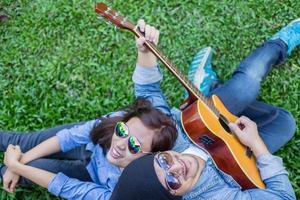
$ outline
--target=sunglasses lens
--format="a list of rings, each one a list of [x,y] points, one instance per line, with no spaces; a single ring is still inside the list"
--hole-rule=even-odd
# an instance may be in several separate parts
[[[181,186],[181,184],[178,178],[177,178],[171,173],[167,173],[166,176],[166,181],[170,189],[175,190],[179,189]]]
[[[130,136],[128,139],[128,143],[129,151],[133,154],[135,154],[141,151],[141,145],[137,139],[136,137]],[[117,122],[116,126],[115,127],[115,134],[120,137],[125,138],[129,136],[129,132],[127,126],[122,122]]]
[[[122,122],[118,122],[115,127],[115,132],[117,136],[122,137],[123,137],[123,138],[128,136],[128,132],[124,123]]]
[[[130,136],[128,140],[128,144],[129,150],[132,154],[135,154],[141,151],[141,146],[137,139],[135,137],[131,136]]]
[[[172,156],[167,153],[160,153],[158,157],[158,160],[160,165],[163,169],[168,170],[172,164],[173,163]]]
[[[166,171],[171,168],[171,167],[173,163],[173,160],[171,155],[167,153],[161,153],[158,155],[158,159],[157,159],[160,166],[160,167],[164,169],[166,173],[165,174],[165,179],[168,186],[171,190],[175,190],[179,189],[182,185],[178,178],[172,173]]]

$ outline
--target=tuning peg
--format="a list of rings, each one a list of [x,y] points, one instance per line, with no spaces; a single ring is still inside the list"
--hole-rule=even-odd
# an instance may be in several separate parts
[[[120,14],[121,13],[117,11],[117,13],[116,11],[113,17],[113,19],[116,19]]]
[[[124,17],[121,22],[122,25],[125,25],[123,24],[127,21],[127,17]]]
[[[109,6],[106,11],[103,12],[106,14],[107,14],[112,10]]]

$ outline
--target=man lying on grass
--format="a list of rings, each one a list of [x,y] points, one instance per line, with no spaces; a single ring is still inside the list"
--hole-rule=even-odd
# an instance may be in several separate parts
[[[272,68],[275,65],[282,63],[296,46],[300,44],[300,19],[292,22],[281,30],[253,52],[245,59],[241,63],[234,73],[232,77],[222,85],[211,91],[211,94],[217,94],[230,111],[236,114],[246,115],[241,117],[234,123],[229,124],[231,130],[243,144],[251,148],[257,159],[257,165],[260,175],[266,186],[266,189],[251,189],[243,191],[238,183],[229,175],[218,169],[209,154],[192,144],[184,149],[181,154],[174,151],[167,151],[154,154],[150,154],[136,160],[126,167],[121,176],[112,195],[111,200],[137,200],[141,199],[146,200],[168,200],[175,199],[196,200],[206,199],[221,200],[256,200],[260,199],[281,200],[295,200],[296,198],[286,170],[283,166],[281,158],[271,155],[285,144],[292,136],[295,129],[295,123],[286,111],[276,107],[259,102],[255,100],[262,80]],[[240,112],[235,112],[239,109]]]

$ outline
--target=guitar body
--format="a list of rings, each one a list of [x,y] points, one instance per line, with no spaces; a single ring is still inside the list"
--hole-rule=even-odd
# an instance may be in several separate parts
[[[187,134],[196,145],[207,150],[210,154],[217,165],[219,169],[230,175],[241,185],[242,189],[259,188],[265,188],[264,184],[261,179],[260,175],[256,166],[256,161],[251,152],[243,145],[239,141],[229,130],[228,123],[236,121],[237,117],[229,113],[217,96],[212,96],[212,98],[205,97],[192,82],[185,77],[157,48],[152,42],[146,40],[144,44],[169,70],[182,84],[186,88],[189,93],[189,97],[185,103],[181,106],[182,112],[182,124]],[[135,25],[127,20],[116,11],[107,6],[103,3],[96,3],[95,11],[103,17],[119,27],[130,31],[137,37],[144,37],[144,36]]]
[[[181,119],[185,131],[193,143],[209,152],[214,161],[218,167],[220,169],[224,172],[231,175],[240,185],[243,189],[258,188],[265,188],[265,186],[261,179],[259,172],[256,165],[256,160],[254,156],[249,154],[246,147],[240,143],[236,137],[231,133],[226,131],[220,122],[218,117],[212,112],[210,108],[200,100],[197,100],[182,111]],[[225,107],[219,98],[214,95],[211,100],[214,105],[218,110],[227,120],[232,122],[236,121],[237,117],[231,114]]]

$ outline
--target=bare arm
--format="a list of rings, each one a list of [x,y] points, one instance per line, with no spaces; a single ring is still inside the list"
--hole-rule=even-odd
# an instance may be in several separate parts
[[[19,146],[9,145],[5,154],[4,163],[11,169],[13,173],[17,173],[21,174],[26,178],[41,186],[48,189],[48,191],[57,196],[62,197],[66,199],[90,199],[109,200],[112,190],[104,185],[98,184],[91,182],[85,182],[72,178],[67,177],[62,173],[54,174],[50,172],[33,167],[29,166],[23,164],[18,161],[21,157],[21,151]]]
[[[79,146],[87,144],[91,141],[90,138],[90,133],[93,128],[94,128],[96,120],[90,120],[80,125],[76,125],[68,129],[64,129],[59,131],[56,135],[44,141],[25,153],[22,157],[20,161],[21,163],[25,164],[33,160],[50,155],[56,153],[60,151],[65,152],[75,148]]]
[[[58,137],[57,136],[53,136],[31,149],[21,156],[20,163],[25,164],[31,161],[60,151],[61,150]],[[16,184],[18,183],[19,179],[19,174],[27,178],[22,171],[18,168],[19,170],[16,172],[14,172],[8,167],[6,171],[3,176],[3,185],[4,189],[8,192],[14,192],[15,190]],[[28,171],[31,170],[27,168],[23,169],[27,171],[24,172],[29,172],[28,175],[32,174],[34,175],[35,173]],[[21,167],[25,167],[27,166],[23,166]]]
[[[65,152],[70,150],[76,147],[90,142],[90,132],[94,126],[97,120],[91,120],[81,125],[75,126],[69,129],[64,129],[60,131],[54,136],[46,140],[30,150],[23,155],[20,161],[21,163],[25,164],[33,160],[61,151]],[[19,179],[19,175],[12,172],[8,168],[3,176],[3,185],[5,190],[9,192],[14,192],[17,183]]]
[[[17,162],[11,166],[10,169],[13,172],[17,174],[22,174],[22,176],[41,186],[45,188],[48,188],[48,186],[51,181],[55,176],[55,174],[44,170],[33,167],[26,165],[23,164],[19,162]]]
[[[50,181],[56,176],[53,173],[43,170],[29,166],[23,164],[19,162],[19,161],[21,157],[22,153],[19,146],[17,146],[9,145],[5,154],[4,162],[7,167],[14,173],[18,174],[22,174],[22,176],[26,178],[43,187],[47,188]],[[50,142],[52,141],[49,138]]]
[[[53,154],[58,152],[61,150],[58,137],[56,136],[54,136],[50,138],[41,143],[25,153],[21,158],[20,162],[23,164],[25,164],[33,160]]]

